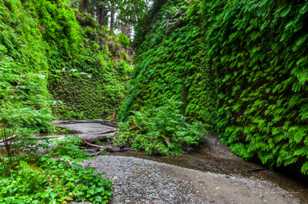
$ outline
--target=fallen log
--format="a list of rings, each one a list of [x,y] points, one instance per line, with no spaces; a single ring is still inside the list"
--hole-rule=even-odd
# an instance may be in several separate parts
[[[109,140],[113,139],[116,133],[115,131],[107,131],[110,133],[106,133],[106,131],[104,134],[100,133],[90,134],[89,133],[83,134],[79,134],[78,137],[79,137],[83,140],[85,140],[89,142],[100,141],[105,140]]]
[[[117,147],[110,145],[99,145],[91,143],[88,141],[85,140],[83,141],[87,146],[92,147],[99,149],[99,153],[104,151],[111,152],[122,152],[131,150],[129,148],[125,148]]]
[[[9,142],[15,139],[16,138],[15,134],[14,136],[9,137],[2,140],[0,143],[4,143]]]
[[[67,120],[69,121],[58,120],[53,122],[54,125],[68,124],[81,123],[98,123],[108,126],[116,128],[117,126],[117,124],[113,122],[105,120],[97,119],[95,120]]]
[[[59,139],[63,139],[66,138],[62,135],[60,136],[44,136],[32,137],[28,137],[22,138],[23,141],[36,140],[36,141],[47,140]],[[13,137],[11,137],[1,141],[0,144],[0,148],[3,148],[7,146],[6,142],[10,142],[9,146],[14,144],[14,140],[18,139],[17,138],[16,136]]]

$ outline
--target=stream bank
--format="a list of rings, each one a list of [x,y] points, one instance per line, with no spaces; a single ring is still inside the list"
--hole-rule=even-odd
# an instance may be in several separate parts
[[[272,171],[253,163],[244,161],[230,153],[227,148],[219,143],[215,137],[209,136],[204,144],[198,152],[194,152],[177,157],[164,157],[148,156],[142,153],[132,151],[112,153],[108,153],[103,156],[99,155],[95,156],[92,160],[85,161],[84,165],[94,167],[98,171],[106,174],[114,183],[114,194],[113,203],[226,203],[308,203],[308,190],[307,185],[297,180],[292,179]],[[67,128],[81,137],[90,137],[97,136],[112,129],[115,130],[115,126],[111,126],[102,121],[62,121],[56,125]],[[89,151],[94,152],[93,147]]]

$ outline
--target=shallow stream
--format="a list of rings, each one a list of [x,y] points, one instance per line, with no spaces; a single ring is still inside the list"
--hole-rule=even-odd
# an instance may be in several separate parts
[[[187,153],[177,157],[148,156],[141,152],[130,151],[117,153],[108,153],[109,155],[113,155],[133,157],[141,158],[160,162],[197,170],[205,172],[210,172],[229,175],[234,175],[249,178],[259,178],[257,179],[268,181],[277,185],[291,193],[295,197],[299,198],[302,203],[308,203],[308,187],[307,178],[293,178],[285,173],[280,173],[273,171],[254,163],[245,161],[235,156],[224,146],[219,143],[215,137],[209,136],[203,145],[199,146],[199,151]],[[67,128],[75,133],[78,132],[83,135],[86,134],[98,134],[111,127],[98,121],[76,121],[74,122],[66,122],[61,125],[61,122],[57,125]]]

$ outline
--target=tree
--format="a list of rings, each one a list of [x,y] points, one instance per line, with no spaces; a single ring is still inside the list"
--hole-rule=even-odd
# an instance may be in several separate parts
[[[90,6],[89,1],[90,0],[80,0],[80,10],[84,12],[87,12],[89,8],[89,4]]]
[[[147,1],[146,4],[148,8],[146,9],[148,9],[144,14],[139,20],[136,27],[136,32],[134,40],[134,44],[133,46],[135,47],[143,42],[146,35],[149,31],[154,20],[156,15],[158,14],[163,5],[167,3],[167,0],[154,0],[152,1]]]
[[[97,15],[96,13],[97,19],[100,25],[107,26],[108,22],[108,9],[107,5],[102,2],[98,2],[97,5]]]
[[[119,29],[125,34],[131,37],[131,33],[133,29],[144,16],[148,9],[147,5],[149,5],[146,0],[122,0],[121,2],[120,0],[119,11],[119,15],[118,19],[119,25]]]
[[[109,23],[109,28],[112,33],[116,29],[131,37],[132,31],[137,24],[144,16],[147,10],[150,0],[80,0],[80,10],[83,12],[87,12],[93,15],[97,20],[100,25],[107,26]]]
[[[120,4],[117,4],[117,0],[110,0],[110,25],[109,27],[111,32],[113,32],[114,31],[115,17],[117,9],[117,6]]]

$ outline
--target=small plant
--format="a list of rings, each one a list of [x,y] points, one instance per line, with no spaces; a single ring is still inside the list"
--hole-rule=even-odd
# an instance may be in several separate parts
[[[190,145],[197,145],[205,134],[201,124],[197,122],[190,124],[186,122],[186,118],[180,113],[178,109],[174,109],[178,104],[172,98],[167,105],[155,108],[147,108],[141,112],[136,112],[131,116],[129,117],[128,121],[120,124],[120,134],[115,138],[115,143],[124,145],[127,144],[138,150],[145,150],[146,153],[150,154],[173,155],[177,155],[183,152],[183,148]]]
[[[14,135],[14,131],[10,129],[5,128],[3,124],[2,127],[0,125],[0,137],[1,145],[4,146],[5,152],[8,157],[10,157],[12,154],[11,143],[15,136]]]
[[[131,42],[130,40],[125,34],[121,33],[118,35],[118,39],[121,44],[126,48],[128,48],[130,46]]]
[[[0,161],[2,164],[2,173],[4,172],[7,174],[9,174],[19,161],[21,159],[26,157],[34,159],[38,157],[37,152],[38,147],[37,140],[33,140],[33,131],[28,129],[14,128],[9,128],[2,124],[2,128],[0,128],[0,151],[2,151],[2,155],[0,154]]]
[[[21,203],[25,204],[40,203],[68,203],[72,201],[87,201],[95,204],[108,203],[112,194],[112,185],[111,181],[103,177],[90,168],[85,168],[78,164],[77,162],[88,157],[79,147],[81,140],[75,137],[69,137],[66,139],[58,141],[51,145],[54,146],[48,154],[40,157],[36,154],[31,155],[27,153],[19,151],[19,152],[10,157],[6,156],[1,157],[0,174],[0,203],[6,203],[10,204]]]
[[[9,204],[18,203],[28,204],[37,203],[67,203],[73,201],[79,202],[84,201],[90,202],[94,204],[108,203],[111,196],[111,189],[112,183],[98,175],[93,169],[87,168],[86,169],[79,165],[64,160],[62,161],[53,159],[49,157],[43,157],[35,163],[26,161],[20,161],[18,165],[12,170],[10,176],[0,176],[0,203],[5,203]]]
[[[73,160],[83,160],[87,158],[88,158],[88,156],[85,151],[84,151],[80,149],[80,145],[82,144],[82,140],[78,137],[74,136],[66,136],[66,138],[62,140],[56,141],[53,145],[55,146],[49,151],[48,155],[51,157],[55,158],[59,158],[64,157],[69,158]]]

